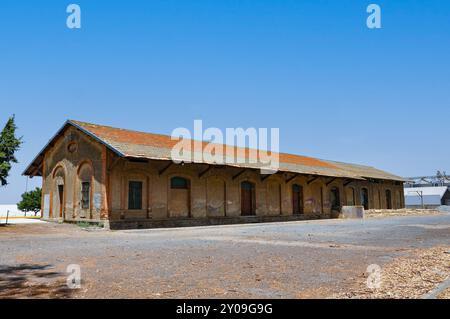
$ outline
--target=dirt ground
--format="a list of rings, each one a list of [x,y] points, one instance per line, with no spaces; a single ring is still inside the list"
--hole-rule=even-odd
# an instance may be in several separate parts
[[[147,230],[112,231],[91,229],[86,230],[74,225],[48,223],[12,225],[0,228],[0,298],[380,298],[420,298],[434,289],[449,276],[450,214],[422,214],[414,216],[395,216],[354,220],[325,220],[279,223]],[[81,266],[81,289],[72,290],[67,287],[67,267],[73,264]],[[373,290],[366,287],[369,265],[378,265],[381,270],[381,288]],[[448,299],[448,291],[438,297]]]

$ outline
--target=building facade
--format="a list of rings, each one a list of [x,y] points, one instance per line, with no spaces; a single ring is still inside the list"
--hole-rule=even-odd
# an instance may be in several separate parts
[[[427,209],[433,209],[437,208],[441,206],[450,206],[450,191],[448,186],[430,186],[428,187],[408,187],[404,189],[405,197],[405,204],[406,208],[416,209],[420,208]]]
[[[342,206],[362,205],[367,209],[397,209],[404,208],[403,178],[370,167],[315,159],[296,155],[280,154],[280,171],[271,175],[261,175],[260,170],[250,165],[217,165],[210,163],[187,163],[175,164],[170,157],[170,151],[173,141],[167,136],[125,130],[68,120],[23,173],[29,176],[42,176],[42,218],[46,220],[71,222],[84,221],[103,224],[112,228],[135,228],[287,220],[337,217]]]

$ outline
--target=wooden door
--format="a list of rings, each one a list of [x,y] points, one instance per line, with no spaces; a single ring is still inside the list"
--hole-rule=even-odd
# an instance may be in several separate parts
[[[255,208],[254,201],[254,189],[255,189],[253,184],[249,182],[243,182],[241,185],[241,205],[242,215],[246,216],[250,215],[254,215],[255,213],[254,206]]]
[[[64,217],[64,185],[58,185],[59,204],[59,217]]]
[[[293,214],[303,214],[303,187],[295,184],[296,185],[293,185],[292,193],[293,195]]]

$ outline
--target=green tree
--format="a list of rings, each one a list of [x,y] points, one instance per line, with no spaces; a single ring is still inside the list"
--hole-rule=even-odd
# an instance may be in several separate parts
[[[22,199],[17,205],[18,209],[26,213],[27,212],[34,212],[35,216],[41,209],[41,200],[42,192],[41,188],[37,187],[36,189],[22,194]]]
[[[9,175],[9,172],[12,166],[12,163],[17,163],[17,158],[16,160],[15,154],[19,149],[22,142],[22,137],[16,137],[16,131],[17,127],[15,124],[15,119],[14,115],[9,118],[4,128],[0,134],[0,186],[4,186],[7,185],[7,179]]]

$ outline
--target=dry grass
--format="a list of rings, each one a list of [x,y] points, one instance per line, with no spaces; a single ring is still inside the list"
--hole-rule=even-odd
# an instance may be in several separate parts
[[[450,288],[447,289],[442,293],[438,296],[438,299],[450,299]]]
[[[381,286],[377,289],[372,289],[368,288],[366,282],[369,274],[366,273],[362,275],[358,285],[349,291],[338,294],[332,297],[339,298],[376,299],[411,299],[420,298],[429,293],[450,276],[450,246],[446,246],[414,251],[413,255],[399,258],[381,268]],[[450,294],[449,289],[439,298],[449,298]]]
[[[365,217],[368,218],[384,217],[403,216],[411,216],[430,215],[434,215],[443,214],[443,213],[437,210],[431,209],[406,209],[390,210],[386,210],[382,209],[380,210],[371,210],[365,211]]]

